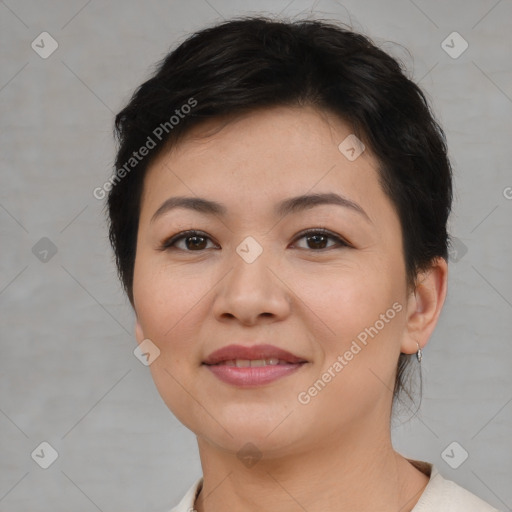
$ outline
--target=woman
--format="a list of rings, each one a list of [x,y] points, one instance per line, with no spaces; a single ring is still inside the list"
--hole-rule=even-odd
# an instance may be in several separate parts
[[[108,201],[110,233],[121,280],[136,314],[136,337],[161,396],[175,416],[197,436],[203,473],[174,511],[267,510],[491,511],[496,510],[454,483],[444,479],[430,462],[407,460],[392,448],[390,430],[392,406],[405,391],[406,372],[421,362],[421,353],[437,322],[446,295],[448,240],[446,226],[452,199],[451,170],[442,129],[437,124],[420,89],[404,75],[398,63],[364,37],[333,24],[316,21],[286,23],[260,18],[234,19],[194,34],[163,60],[154,76],[138,88],[128,105],[115,118],[120,145]]]

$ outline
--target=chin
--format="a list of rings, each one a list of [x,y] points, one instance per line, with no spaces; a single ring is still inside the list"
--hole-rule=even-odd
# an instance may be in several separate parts
[[[286,413],[282,415],[267,415],[266,417],[256,414],[243,417],[233,418],[229,421],[223,416],[218,418],[222,426],[213,420],[207,422],[196,421],[196,429],[192,428],[198,437],[205,439],[207,442],[225,450],[236,453],[248,444],[253,445],[259,450],[269,456],[278,457],[289,452],[292,447],[301,445],[310,436],[318,436],[314,425],[309,426],[310,431],[308,436],[308,425],[293,414]]]
[[[267,432],[260,432],[255,429],[251,431],[232,432],[232,438],[223,431],[222,435],[217,436],[212,433],[198,435],[197,437],[207,443],[227,452],[235,454],[239,459],[243,460],[246,456],[270,459],[276,459],[296,451],[295,448],[296,443],[285,431],[283,435],[274,435],[268,436]]]

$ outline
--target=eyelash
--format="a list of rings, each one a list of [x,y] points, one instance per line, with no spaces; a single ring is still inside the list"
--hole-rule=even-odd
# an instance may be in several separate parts
[[[321,249],[305,249],[317,252],[323,252],[334,248],[353,247],[351,244],[339,236],[325,228],[311,228],[298,233],[293,243],[295,243],[302,238],[306,237],[308,235],[322,235],[332,239],[338,244],[338,247],[332,246]],[[159,249],[163,251],[173,249],[177,247],[173,247],[176,242],[189,237],[197,236],[211,240],[211,238],[204,232],[196,230],[187,230],[174,235],[166,240],[161,245]],[[197,251],[185,249],[179,249],[188,252],[201,252],[206,249],[202,249]]]

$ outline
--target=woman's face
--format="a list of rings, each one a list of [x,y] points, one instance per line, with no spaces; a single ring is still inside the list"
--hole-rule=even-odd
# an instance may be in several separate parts
[[[213,132],[204,129],[221,127],[214,122],[197,128],[170,152],[162,154],[150,167],[144,183],[134,276],[134,305],[137,317],[137,341],[149,339],[161,352],[149,368],[161,396],[176,417],[206,443],[237,453],[249,441],[269,457],[300,451],[338,438],[351,439],[387,427],[399,353],[416,351],[416,344],[408,334],[407,324],[410,296],[407,291],[400,220],[378,182],[377,163],[367,147],[357,158],[360,149],[351,138],[338,147],[351,133],[350,127],[332,115],[309,108],[278,107],[242,117]],[[219,203],[218,212],[198,202],[160,209],[167,200],[180,197]],[[240,350],[226,354],[216,368],[205,363],[212,353],[229,345],[238,345]],[[271,344],[267,352],[242,352],[240,348]],[[179,238],[164,248],[167,241],[187,229],[201,232]],[[246,360],[267,359],[264,367],[249,368]],[[271,358],[280,359],[277,348],[295,355],[283,357],[277,368]],[[317,201],[303,198],[318,194]]]

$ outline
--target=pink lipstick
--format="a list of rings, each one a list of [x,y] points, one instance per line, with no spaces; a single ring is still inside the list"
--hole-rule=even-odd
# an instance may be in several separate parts
[[[252,387],[266,384],[288,375],[300,369],[307,361],[287,351],[271,345],[255,345],[251,346],[229,345],[211,353],[203,363],[214,375],[224,382],[241,387]]]

